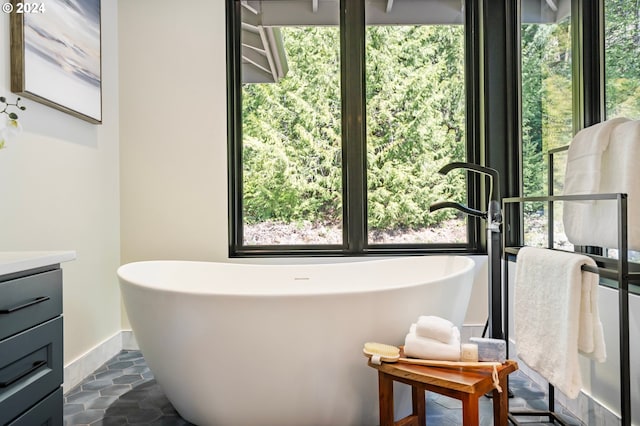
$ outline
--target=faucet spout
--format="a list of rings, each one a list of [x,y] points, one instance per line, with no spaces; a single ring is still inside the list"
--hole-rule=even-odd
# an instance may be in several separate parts
[[[477,173],[486,175],[490,177],[490,200],[500,202],[499,173],[495,169],[467,162],[452,162],[442,167],[439,171],[439,173],[445,175],[451,171],[457,169],[463,169],[473,171]]]
[[[429,210],[431,212],[442,209],[447,208],[452,208],[467,214],[485,219],[487,218],[487,212],[483,212],[469,207],[456,202],[444,201],[446,202],[438,202],[430,205]]]

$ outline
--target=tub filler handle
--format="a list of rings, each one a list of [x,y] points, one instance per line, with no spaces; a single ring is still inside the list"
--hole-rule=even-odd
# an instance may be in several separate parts
[[[478,217],[485,219],[487,218],[487,212],[483,212],[479,210],[471,208],[465,205],[455,202],[446,201],[442,202],[438,202],[433,204],[429,207],[430,212],[446,208],[452,208],[460,211],[463,213]]]

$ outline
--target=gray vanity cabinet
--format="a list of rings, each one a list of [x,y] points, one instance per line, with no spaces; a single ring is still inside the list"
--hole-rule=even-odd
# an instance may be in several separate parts
[[[23,426],[45,425],[52,426],[61,426],[63,422],[63,349],[62,306],[62,271],[58,264],[0,275],[0,425]]]

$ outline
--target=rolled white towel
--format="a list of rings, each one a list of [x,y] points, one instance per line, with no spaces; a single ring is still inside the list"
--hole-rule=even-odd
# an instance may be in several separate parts
[[[406,335],[405,340],[404,352],[406,356],[423,359],[453,361],[459,361],[461,356],[460,349],[460,337],[459,330],[455,326],[453,331],[451,340],[447,344],[437,340],[418,336],[415,333],[415,325],[412,325],[410,332]]]
[[[420,337],[424,337],[437,340],[443,343],[449,343],[453,334],[454,324],[449,320],[436,316],[420,316],[416,324],[416,335]]]
[[[450,344],[458,344],[458,346],[461,342],[461,340],[460,333],[458,327],[454,326],[452,330],[451,337],[449,341],[445,342],[441,342],[441,343]],[[417,323],[413,323],[410,327],[409,333],[418,336],[417,333]]]

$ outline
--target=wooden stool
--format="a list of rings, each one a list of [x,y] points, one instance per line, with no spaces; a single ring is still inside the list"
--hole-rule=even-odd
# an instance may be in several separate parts
[[[508,402],[507,375],[518,369],[516,361],[509,360],[498,368],[499,382],[503,392],[499,393],[493,386],[492,369],[471,369],[432,367],[400,363],[383,363],[379,365],[372,364],[369,360],[368,366],[378,370],[379,384],[379,396],[380,426],[422,426],[426,425],[425,391],[430,391],[461,400],[463,407],[463,426],[479,426],[479,410],[478,399],[486,393],[493,390],[493,400],[494,426],[507,426]],[[394,421],[393,380],[412,386],[412,402],[413,410],[412,414],[398,421]]]

